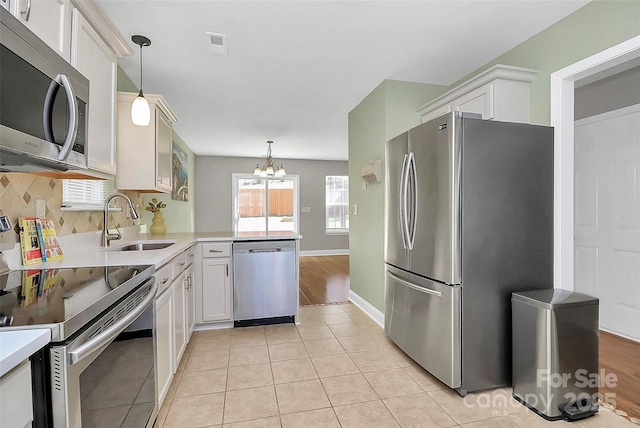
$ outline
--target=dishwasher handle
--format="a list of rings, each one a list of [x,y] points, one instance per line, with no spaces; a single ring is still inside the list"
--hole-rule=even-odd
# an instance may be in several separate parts
[[[252,253],[264,253],[281,252],[283,251],[282,248],[272,248],[268,249],[251,249],[247,252]]]

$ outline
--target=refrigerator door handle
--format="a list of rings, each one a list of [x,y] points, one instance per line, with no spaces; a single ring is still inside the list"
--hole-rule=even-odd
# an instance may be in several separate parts
[[[411,192],[410,196],[411,200],[411,211],[408,215],[410,221],[410,225],[407,229],[408,245],[410,250],[413,250],[415,240],[416,230],[418,199],[416,166],[414,153],[412,151],[409,155],[408,166],[409,173],[407,174],[408,178],[411,178]]]
[[[398,277],[390,272],[387,272],[387,274],[390,278],[399,283],[410,288],[423,293],[432,295],[438,297],[442,297],[442,292],[434,290],[428,288],[420,287],[402,279]]]
[[[400,223],[401,234],[402,236],[403,248],[406,249],[408,248],[407,234],[406,229],[407,228],[405,219],[406,215],[406,205],[405,207],[406,199],[406,178],[407,164],[409,156],[410,155],[406,154],[404,156],[401,173],[400,184],[400,190],[398,194],[398,200]]]
[[[404,248],[411,250],[412,248],[410,241],[409,220],[409,197],[408,193],[410,169],[409,165],[412,154],[413,153],[405,154],[403,166],[401,185],[401,192],[402,196],[401,205],[401,228],[403,232],[403,238]]]

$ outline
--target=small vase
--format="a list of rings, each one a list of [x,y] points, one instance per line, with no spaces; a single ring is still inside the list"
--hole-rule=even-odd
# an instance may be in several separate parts
[[[154,212],[153,218],[152,221],[152,225],[150,228],[151,233],[157,235],[162,235],[166,233],[166,227],[164,221],[164,219],[162,213],[158,211],[159,212]]]

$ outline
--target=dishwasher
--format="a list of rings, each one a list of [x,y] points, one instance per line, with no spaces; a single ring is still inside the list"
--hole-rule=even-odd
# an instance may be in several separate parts
[[[295,240],[280,240],[278,241],[264,241],[238,242],[233,244],[234,306],[234,323],[235,327],[291,322],[295,321],[298,297],[296,253]]]

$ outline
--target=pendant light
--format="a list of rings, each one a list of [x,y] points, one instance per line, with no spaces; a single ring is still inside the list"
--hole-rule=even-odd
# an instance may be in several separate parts
[[[273,160],[271,153],[271,144],[273,144],[273,141],[267,141],[268,147],[266,160],[261,163],[257,163],[256,167],[254,171],[254,175],[264,177],[274,177],[272,176],[280,177],[285,176],[286,172],[282,163]]]
[[[150,46],[151,42],[147,37],[139,35],[132,36],[132,41],[136,44],[140,46],[140,90],[132,105],[131,112],[131,117],[134,124],[140,126],[148,126],[150,122],[150,108],[148,103],[143,94],[143,70],[142,47]]]

